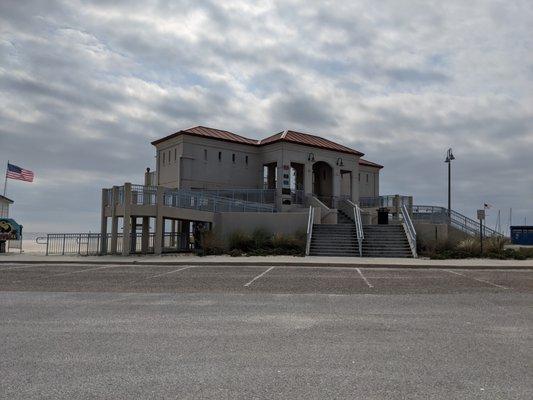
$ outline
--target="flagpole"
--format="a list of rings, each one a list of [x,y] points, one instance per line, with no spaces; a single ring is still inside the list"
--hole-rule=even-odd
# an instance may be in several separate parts
[[[3,194],[4,198],[6,195],[7,184],[7,180],[8,170],[9,160],[8,159],[6,167],[5,178]]]

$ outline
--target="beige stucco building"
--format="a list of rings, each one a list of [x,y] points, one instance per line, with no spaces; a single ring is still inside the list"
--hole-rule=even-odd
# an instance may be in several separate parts
[[[152,142],[156,152],[156,170],[147,169],[143,185],[126,184],[102,190],[102,237],[102,253],[119,253],[123,254],[174,251],[187,246],[196,229],[212,229],[224,237],[235,230],[248,231],[263,227],[273,233],[292,233],[319,224],[337,224],[340,217],[353,221],[353,209],[363,199],[370,204],[379,197],[379,175],[382,165],[363,159],[362,152],[315,135],[288,130],[258,140],[247,138],[225,130],[198,126],[182,130]]]
[[[347,198],[358,203],[359,197],[379,197],[379,173],[381,165],[362,159],[363,153],[323,138],[317,136],[289,130],[278,133],[261,140],[249,139],[227,131],[199,126],[180,131],[151,143],[156,147],[156,170],[150,183],[172,188],[197,190],[204,189],[267,189],[276,190],[277,206],[280,211],[286,206],[299,202],[306,196],[314,195],[328,205],[333,205],[337,198]]]

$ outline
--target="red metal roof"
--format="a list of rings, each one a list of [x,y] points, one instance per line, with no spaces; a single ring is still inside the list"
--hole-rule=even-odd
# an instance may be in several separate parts
[[[154,141],[150,144],[155,145],[169,139],[173,138],[182,134],[189,134],[221,140],[228,141],[245,144],[257,145],[258,141],[244,137],[228,131],[212,128],[201,126],[198,126],[183,130]]]
[[[281,133],[276,134],[260,141],[261,146],[262,145],[273,143],[279,141],[283,141],[315,147],[362,156],[363,153],[318,136],[295,131],[288,130]]]
[[[379,164],[373,162],[360,158],[359,160],[359,164],[378,168],[380,169],[384,167],[383,166]]]
[[[340,152],[362,156],[363,153],[321,137],[304,133],[289,130],[275,134],[262,140],[256,140],[247,138],[228,131],[201,126],[198,126],[183,130],[154,141],[151,143],[154,145],[182,134],[188,134],[244,144],[255,145],[260,145],[260,146],[282,141]]]

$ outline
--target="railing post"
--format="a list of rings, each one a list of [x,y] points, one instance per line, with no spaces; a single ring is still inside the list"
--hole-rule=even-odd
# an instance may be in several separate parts
[[[112,192],[111,218],[111,234],[110,253],[115,254],[117,253],[118,231],[118,218],[116,215],[116,205],[119,199],[118,187],[113,185]]]
[[[164,224],[162,211],[164,194],[164,188],[159,186],[157,188],[157,202],[155,224],[154,247],[154,254],[158,255],[162,254],[163,242],[163,224]]]
[[[63,234],[63,242],[62,251],[62,255],[66,254],[65,253],[65,246],[66,238],[66,234]]]
[[[123,216],[123,230],[122,255],[126,256],[131,254],[131,208],[132,198],[131,183],[124,183],[124,193]]]

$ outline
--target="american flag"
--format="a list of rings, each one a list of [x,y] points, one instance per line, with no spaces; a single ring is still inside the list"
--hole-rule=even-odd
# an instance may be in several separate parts
[[[12,164],[8,163],[7,168],[6,177],[10,179],[20,180],[29,182],[33,182],[34,177],[34,173],[32,171],[24,169]]]

